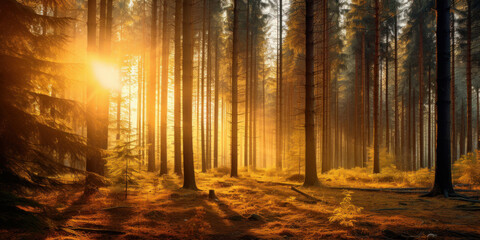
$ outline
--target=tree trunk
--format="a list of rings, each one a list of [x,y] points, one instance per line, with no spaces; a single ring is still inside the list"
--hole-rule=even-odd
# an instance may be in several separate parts
[[[374,154],[373,169],[373,173],[380,173],[379,156],[379,116],[378,101],[379,95],[378,97],[379,87],[379,73],[378,75],[379,67],[379,17],[380,19],[379,12],[379,0],[375,0],[375,46],[374,69],[374,125]]]
[[[148,154],[147,156],[148,160],[148,171],[151,172],[155,171],[155,105],[156,83],[156,63],[157,59],[156,55],[157,31],[157,0],[152,0],[152,11],[151,24],[150,63],[150,70],[149,83],[147,87],[147,126],[148,134],[147,138]]]
[[[219,93],[220,89],[219,82],[219,50],[218,41],[219,36],[218,31],[216,31],[217,33],[215,39],[215,78],[214,87],[215,91],[214,102],[215,106],[214,113],[214,154],[213,159],[214,163],[214,168],[218,168],[218,126],[219,104]]]
[[[457,157],[457,153],[456,132],[456,124],[455,95],[455,19],[454,10],[451,13],[451,19],[450,25],[451,29],[450,35],[451,34],[450,40],[451,38],[451,84],[450,88],[451,92],[450,98],[451,102],[451,158],[455,161]],[[455,9],[455,1],[451,1],[452,9]]]
[[[206,172],[207,168],[206,154],[205,135],[205,57],[206,27],[207,5],[207,1],[203,0],[203,5],[202,38],[202,42],[201,47],[202,51],[201,68],[201,81],[200,85],[201,91],[200,112],[201,116],[200,124],[201,132],[201,140],[202,162],[202,172]]]
[[[437,90],[438,102],[437,100],[438,113],[437,138],[435,178],[433,187],[428,196],[444,195],[445,197],[454,196],[455,194],[452,184],[451,167],[451,154],[450,129],[451,125],[449,124],[450,114],[450,93],[449,95],[450,87],[450,65],[450,52],[449,45],[450,39],[449,32],[450,16],[449,12],[450,8],[448,0],[437,0],[437,33],[436,31],[437,39],[436,43],[437,55]]]
[[[397,20],[398,21],[397,11],[395,12],[394,31],[394,44],[395,48],[394,57],[394,62],[395,74],[394,78],[395,84],[394,88],[395,88],[394,92],[395,96],[394,95],[395,107],[395,154],[397,161],[400,154],[400,146],[401,146],[400,142],[400,138],[399,119],[399,113],[398,92],[398,46],[397,42],[398,38],[397,36],[398,32]]]
[[[183,0],[183,78],[183,92],[182,96],[183,100],[183,138],[184,160],[184,183],[183,188],[188,189],[197,189],[195,181],[195,177],[193,157],[193,145],[192,122],[192,98],[193,76],[193,23],[192,16],[193,12],[192,10],[193,0]]]
[[[231,177],[238,177],[238,170],[237,172],[238,164],[238,151],[237,153],[238,148],[237,135],[238,123],[237,102],[238,88],[237,84],[238,70],[238,17],[239,13],[238,6],[238,0],[234,0],[234,15],[233,28],[232,61],[232,122],[231,137],[232,135],[231,144]]]
[[[175,46],[175,56],[174,62],[175,66],[174,81],[174,171],[177,175],[181,175],[182,173],[181,161],[182,157],[181,140],[181,128],[182,130],[181,121],[181,69],[181,55],[182,51],[181,46],[181,27],[182,21],[181,17],[182,13],[182,1],[175,1],[175,34],[174,38]]]
[[[385,144],[387,153],[391,152],[390,151],[390,139],[389,118],[389,112],[388,97],[389,97],[388,93],[388,89],[389,83],[388,85],[389,77],[389,61],[388,57],[389,35],[389,30],[387,25],[385,51],[385,131],[386,135]]]
[[[282,112],[283,106],[282,97],[283,99],[282,93],[283,89],[282,88],[282,75],[283,77],[282,66],[283,62],[282,55],[283,57],[282,48],[282,38],[283,40],[282,31],[283,4],[282,0],[279,0],[279,28],[278,26],[279,34],[278,38],[279,40],[278,46],[277,52],[278,50],[277,75],[277,104],[276,139],[276,170],[282,170],[282,153],[283,139],[282,130],[283,126],[282,121],[283,114]]]
[[[473,146],[472,142],[473,138],[472,135],[473,131],[472,126],[473,122],[472,115],[472,88],[471,53],[471,27],[472,23],[471,18],[471,0],[467,0],[467,33],[466,66],[466,70],[467,104],[467,127],[466,132],[467,130],[467,153],[473,152]]]
[[[87,111],[86,117],[87,131],[87,144],[90,149],[87,151],[86,160],[86,170],[89,172],[99,173],[100,169],[99,168],[101,160],[100,153],[95,149],[98,145],[98,139],[96,128],[96,99],[95,88],[97,87],[93,78],[91,70],[87,82],[87,101],[86,105]],[[87,52],[89,56],[93,56],[96,50],[96,0],[88,0],[87,25]]]
[[[210,0],[207,0],[207,29],[208,33],[207,42],[207,76],[206,107],[206,163],[207,169],[211,169],[212,165],[211,156],[211,98],[211,94],[212,72],[212,65],[211,42],[212,44],[211,35],[211,7]]]
[[[424,144],[423,113],[423,58],[423,21],[422,23],[423,18],[421,17],[420,16],[419,31],[419,67],[418,65],[419,71],[419,107],[418,105],[419,109],[418,108],[419,114],[418,118],[419,124],[419,156],[420,168],[424,168],[425,167],[424,160]]]
[[[169,38],[168,5],[168,1],[164,0],[163,11],[163,25],[162,48],[162,78],[161,101],[161,156],[160,175],[166,174],[168,173],[167,164],[167,124],[168,102],[168,85],[169,51]]]
[[[245,63],[245,98],[245,106],[244,110],[245,114],[244,127],[244,167],[248,167],[248,150],[249,122],[249,94],[250,90],[249,73],[249,42],[250,44],[249,37],[250,33],[249,28],[249,0],[247,0],[246,3],[247,4],[246,9],[246,40]]]
[[[305,59],[306,73],[305,78],[306,82],[305,89],[306,93],[305,100],[305,169],[305,179],[304,186],[309,186],[318,185],[319,181],[317,176],[316,159],[315,127],[315,110],[314,81],[314,14],[314,0],[305,0],[306,6],[306,33],[305,31],[306,41]]]

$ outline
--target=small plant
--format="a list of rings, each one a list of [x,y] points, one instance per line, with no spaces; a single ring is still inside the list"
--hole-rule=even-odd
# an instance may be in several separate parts
[[[329,219],[330,222],[338,222],[340,225],[349,227],[353,227],[355,221],[357,221],[353,219],[357,216],[356,215],[360,213],[363,208],[355,206],[351,201],[353,192],[345,190],[343,193],[345,196],[340,204],[340,207],[336,208],[333,213],[333,214]]]
[[[138,166],[139,162],[139,158],[137,153],[139,152],[137,147],[133,147],[133,141],[127,141],[120,139],[112,150],[110,150],[110,156],[106,158],[107,162],[106,165],[109,171],[109,176],[115,184],[122,185],[124,184],[125,188],[125,198],[127,197],[128,189],[128,185],[132,185],[136,184],[136,180],[138,175],[138,171],[134,166]]]

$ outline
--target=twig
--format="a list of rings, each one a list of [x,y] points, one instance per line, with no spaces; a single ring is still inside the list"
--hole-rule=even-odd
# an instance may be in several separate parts
[[[310,199],[317,202],[322,202],[327,203],[327,202],[314,197],[308,194],[303,192],[292,186],[291,185],[291,189],[296,192],[308,198],[309,199]]]

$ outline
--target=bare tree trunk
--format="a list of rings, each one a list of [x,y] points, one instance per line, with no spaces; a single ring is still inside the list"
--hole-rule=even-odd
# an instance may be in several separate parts
[[[249,117],[249,93],[250,89],[249,84],[250,86],[249,77],[249,42],[250,44],[249,37],[250,33],[249,28],[249,0],[247,0],[246,3],[247,4],[246,8],[246,40],[245,63],[245,78],[246,83],[245,88],[245,102],[244,115],[245,113],[244,128],[244,167],[248,167],[248,145]]]
[[[419,31],[419,67],[418,65],[419,71],[419,107],[419,114],[418,118],[419,122],[419,156],[420,168],[424,168],[425,167],[424,160],[424,141],[423,136],[424,138],[423,125],[423,70],[424,72],[423,65],[423,21],[422,23],[423,18],[421,17],[420,16]]]
[[[175,57],[174,61],[175,66],[174,81],[174,172],[178,175],[182,174],[181,160],[182,156],[181,141],[181,106],[181,56],[182,52],[181,45],[181,40],[182,18],[181,20],[182,12],[182,1],[175,1],[175,34],[174,38],[175,50]]]
[[[399,118],[399,113],[398,92],[398,46],[397,42],[398,38],[397,36],[398,32],[397,20],[398,22],[397,10],[395,13],[394,29],[394,41],[395,49],[394,56],[395,74],[394,79],[395,77],[395,84],[394,88],[395,88],[394,92],[395,96],[394,95],[395,101],[395,155],[398,162],[398,158],[400,155],[400,150],[401,148],[400,139]]]
[[[215,79],[214,86],[215,92],[214,101],[215,105],[214,114],[214,155],[213,159],[214,163],[214,168],[218,168],[218,126],[219,104],[219,93],[220,89],[219,82],[219,50],[218,41],[219,36],[218,31],[216,31],[215,44]]]
[[[281,171],[283,167],[282,164],[282,155],[283,137],[282,133],[283,123],[282,124],[283,113],[282,108],[283,110],[282,93],[283,91],[282,86],[283,82],[282,78],[283,74],[282,69],[283,62],[282,55],[283,57],[282,46],[282,38],[283,40],[282,31],[283,4],[282,0],[279,0],[279,28],[278,26],[279,35],[278,51],[277,74],[277,108],[276,131],[276,169]]]
[[[201,139],[202,161],[202,172],[206,172],[207,168],[206,154],[205,135],[205,57],[206,27],[207,5],[207,1],[203,0],[202,31],[202,42],[201,47],[202,51],[201,68],[201,84],[200,82],[201,92],[200,110],[201,118],[200,122],[201,132]]]
[[[451,44],[451,80],[450,84],[451,84],[450,88],[451,92],[450,98],[451,102],[451,153],[451,158],[455,161],[457,157],[457,153],[456,132],[456,114],[455,105],[456,107],[455,100],[455,19],[454,10],[451,13],[451,20],[450,24],[451,30],[450,34]],[[455,9],[455,1],[451,1],[452,9]]]
[[[210,0],[207,0],[207,29],[208,33],[207,42],[207,76],[206,107],[206,117],[207,115],[206,122],[206,163],[207,169],[211,169],[212,165],[211,156],[212,152],[211,151],[211,94],[212,72],[212,65],[211,42],[212,44],[211,35],[211,7]]]
[[[379,70],[379,17],[380,19],[379,12],[379,0],[375,0],[375,46],[374,69],[374,154],[373,169],[373,173],[380,173],[379,156],[379,113],[378,104],[379,78],[378,72]]]
[[[168,85],[169,51],[169,38],[168,5],[168,1],[164,0],[163,11],[163,25],[162,48],[162,78],[161,101],[161,156],[160,175],[166,174],[168,173],[167,162],[167,124],[168,102]]]
[[[238,0],[234,0],[234,15],[233,28],[232,61],[232,126],[231,133],[232,137],[231,148],[231,177],[238,177],[238,170],[237,172],[238,164],[238,144],[237,130],[238,128],[238,117],[237,108],[238,100],[237,102],[238,92],[237,80],[238,74],[238,14],[239,16],[238,7]]]
[[[87,133],[87,144],[91,149],[87,151],[86,160],[86,170],[89,172],[99,173],[100,169],[99,168],[101,157],[99,153],[95,150],[90,150],[97,147],[98,143],[97,139],[96,122],[96,103],[95,85],[92,73],[90,72],[87,82],[87,101],[86,105],[87,111],[86,115]],[[93,56],[96,50],[96,0],[88,0],[87,23],[87,52],[89,56]]]
[[[156,81],[156,63],[157,59],[156,55],[157,19],[157,0],[152,0],[152,11],[151,24],[150,63],[150,70],[149,83],[147,87],[147,126],[148,134],[147,138],[148,154],[147,156],[148,160],[148,171],[152,172],[155,171],[155,103]]]
[[[193,157],[193,145],[192,122],[192,98],[193,76],[193,21],[191,17],[193,13],[192,10],[193,0],[183,0],[183,78],[183,138],[184,160],[184,183],[183,188],[188,189],[197,189],[195,181],[195,177]]]
[[[318,185],[319,181],[317,176],[316,161],[315,125],[315,110],[314,81],[314,41],[313,37],[314,31],[314,0],[306,0],[306,40],[305,64],[306,66],[306,82],[305,89],[306,93],[305,100],[305,147],[306,145],[305,154],[305,179],[304,186],[309,186]]]
[[[450,85],[450,65],[449,32],[450,16],[449,12],[450,8],[448,0],[437,0],[436,7],[437,5],[437,39],[436,43],[437,47],[437,91],[438,101],[437,100],[438,111],[437,145],[436,159],[435,178],[433,187],[428,196],[444,195],[445,197],[454,196],[455,194],[452,183],[451,170],[451,156],[450,152],[451,148],[450,135],[450,129],[451,125],[449,124],[450,114],[450,101],[449,97]]]
[[[472,88],[471,53],[471,27],[472,23],[471,18],[471,0],[467,0],[467,33],[466,66],[466,70],[467,104],[467,130],[466,128],[467,134],[467,153],[473,152],[473,146],[472,142],[473,138],[472,136],[473,130],[472,126],[473,122],[472,115]]]

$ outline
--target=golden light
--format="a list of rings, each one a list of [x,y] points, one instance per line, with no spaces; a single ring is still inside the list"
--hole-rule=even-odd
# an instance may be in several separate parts
[[[119,72],[117,68],[113,65],[104,62],[98,61],[92,61],[92,67],[95,78],[99,81],[100,85],[107,89],[112,90],[119,90],[121,87]]]

